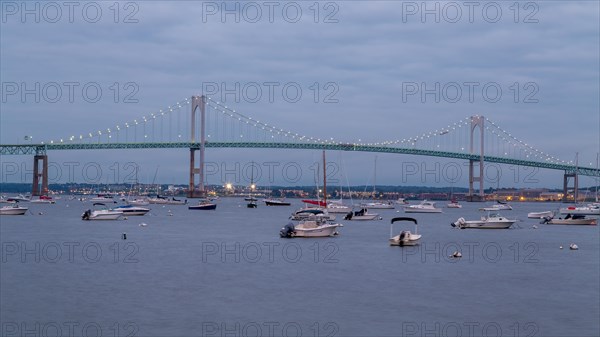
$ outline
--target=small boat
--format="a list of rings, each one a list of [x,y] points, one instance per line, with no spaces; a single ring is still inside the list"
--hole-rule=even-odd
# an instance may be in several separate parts
[[[280,237],[284,238],[305,237],[330,237],[339,234],[337,230],[338,228],[344,226],[338,223],[330,223],[325,219],[314,217],[315,218],[302,221],[296,225],[290,222],[280,230]]]
[[[245,201],[254,202],[258,201],[258,199],[254,197],[250,197],[252,196],[248,197],[245,197],[244,199]]]
[[[98,203],[116,203],[116,201],[109,195],[98,194],[97,196],[90,199],[91,202]]]
[[[504,217],[497,213],[489,212],[487,216],[482,216],[480,220],[466,220],[462,217],[457,220],[450,225],[461,229],[469,228],[484,229],[506,229],[512,226],[512,225],[519,220],[509,219]]]
[[[564,219],[558,218],[559,219],[553,218],[546,218],[541,222],[542,224],[557,225],[597,225],[597,218],[586,218],[585,215],[577,214],[567,214]]]
[[[312,217],[317,216],[322,217],[330,221],[335,221],[336,217],[335,215],[330,215],[326,209],[314,207],[306,207],[308,208],[303,208],[296,211],[290,216],[290,219],[296,221],[307,220]]]
[[[187,204],[187,200],[182,200],[174,198],[175,197],[167,198],[163,197],[159,195],[156,195],[156,198],[149,198],[148,200],[150,204],[154,204],[173,205],[183,205]]]
[[[333,223],[329,221],[329,216],[320,208],[321,213],[314,214],[310,214],[307,219],[296,225],[290,222],[280,230],[280,237],[284,238],[303,237],[328,237],[338,235],[337,229],[344,225],[337,223]],[[325,150],[323,152],[323,193],[324,199],[323,201],[326,206],[327,203],[326,168]]]
[[[417,228],[418,224],[416,219],[407,217],[399,217],[391,219],[390,233],[389,244],[392,246],[413,246],[418,245],[421,237],[418,233]],[[411,233],[410,231],[401,231],[399,235],[393,236],[393,223],[397,221],[407,221],[414,222],[415,226],[415,233]]]
[[[345,214],[351,211],[352,210],[350,207],[343,204],[339,201],[332,201],[334,202],[329,202],[327,205],[327,211],[330,213],[341,213]]]
[[[217,204],[213,203],[208,200],[202,200],[196,205],[192,205],[188,206],[188,209],[193,210],[215,210],[217,206]]]
[[[363,208],[358,211],[352,211],[346,214],[346,215],[343,220],[359,221],[364,221],[373,220],[380,216],[376,213],[369,213],[367,208]]]
[[[55,204],[55,201],[50,198],[41,198],[44,196],[42,196],[38,199],[31,199],[30,201],[31,203],[42,204]]]
[[[256,202],[257,201],[251,201],[247,204],[247,208],[257,208],[258,206]]]
[[[262,200],[265,202],[266,206],[289,206],[292,204],[289,202],[284,201],[286,200],[280,199],[276,199],[271,198],[267,199]]]
[[[507,210],[511,210],[513,209],[512,206],[504,202],[498,201],[497,200],[497,204],[492,205],[484,207],[479,209],[481,211],[492,211]]]
[[[369,209],[393,209],[396,207],[395,206],[391,201],[385,202],[376,201],[374,202],[361,203],[360,206],[361,207]]]
[[[437,208],[435,207],[435,203],[430,201],[424,200],[419,204],[417,205],[411,205],[407,206],[406,205],[404,209],[405,213],[441,213],[443,209]]]
[[[142,216],[149,212],[151,210],[150,209],[129,204],[130,205],[125,205],[113,208],[114,211],[120,211],[124,214],[122,215],[133,216]]]
[[[543,219],[548,217],[553,218],[554,216],[554,212],[552,211],[543,211],[541,212],[532,212],[528,213],[528,218],[533,219]]]
[[[406,198],[398,198],[395,202],[396,204],[403,205],[407,205],[410,203],[404,199]]]
[[[593,205],[583,206],[571,206],[564,208],[560,208],[560,210],[559,210],[561,214],[571,214],[576,215],[574,214],[583,215],[600,215],[600,207],[596,206],[592,204]]]
[[[113,210],[106,208],[106,205],[102,203],[94,203],[93,206],[102,206],[102,209],[94,210],[89,209],[82,214],[82,220],[116,220],[120,218],[123,214],[123,212]]]
[[[6,206],[0,207],[0,215],[23,215],[27,212],[28,208],[26,207],[19,206],[18,203],[13,204],[15,205],[10,206]]]
[[[146,206],[150,204],[150,203],[147,198],[138,198],[134,199],[125,201],[130,205],[137,206]]]
[[[14,197],[10,197],[6,199],[9,202],[28,202],[32,199],[30,197],[22,196],[24,195],[20,194]]]
[[[447,208],[462,208],[462,205],[455,200],[451,200],[447,205]]]

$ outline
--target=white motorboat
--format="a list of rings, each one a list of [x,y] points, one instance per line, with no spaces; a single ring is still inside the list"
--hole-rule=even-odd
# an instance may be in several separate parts
[[[151,210],[150,209],[129,204],[130,205],[125,205],[113,208],[114,211],[120,211],[124,214],[122,215],[131,216],[142,216],[149,212]]]
[[[303,237],[328,237],[340,234],[336,230],[344,225],[337,223],[330,223],[325,220],[314,217],[314,219],[305,220],[296,225],[289,223],[280,230],[280,237],[284,238]]]
[[[419,234],[417,229],[418,225],[417,220],[413,218],[403,217],[398,217],[391,220],[390,233],[389,244],[392,246],[414,246],[419,244],[419,240],[421,239],[421,235]],[[414,222],[415,226],[415,232],[411,233],[410,231],[405,230],[401,231],[399,235],[393,236],[393,223],[397,221],[409,221]]]
[[[417,205],[411,205],[407,206],[406,205],[404,209],[405,213],[441,213],[443,209],[437,208],[435,207],[435,203],[430,201],[424,200],[419,204]]]
[[[4,196],[0,196],[0,203],[8,203],[8,201]]]
[[[361,203],[360,206],[361,207],[369,209],[394,209],[395,205],[391,202],[387,201],[389,202],[374,201],[374,202]]]
[[[29,197],[24,196],[21,194],[18,195],[13,197],[8,197],[6,200],[9,202],[28,202],[32,199]]]
[[[134,199],[125,201],[130,205],[137,206],[145,206],[149,205],[149,202],[147,198],[138,198]]]
[[[10,206],[6,206],[0,207],[0,215],[23,215],[27,212],[28,208],[20,206],[16,203],[14,205]]]
[[[267,199],[263,199],[264,203],[265,201],[266,206],[290,206],[291,204],[291,203],[286,201],[283,199],[277,199],[269,198]]]
[[[586,218],[585,215],[577,214],[571,215],[573,214],[568,214],[563,218],[546,218],[541,222],[542,224],[557,225],[597,225],[597,218]]]
[[[600,215],[600,207],[596,206],[592,205],[584,206],[571,206],[563,208],[559,210],[561,214],[571,214],[576,215],[574,214],[583,215]]]
[[[82,220],[116,220],[120,218],[123,214],[123,212],[109,209],[107,209],[105,204],[101,203],[94,203],[94,206],[102,206],[102,209],[94,210],[89,209],[82,214]]]
[[[406,198],[399,198],[394,202],[397,204],[403,205],[407,205],[410,203],[404,199]]]
[[[375,213],[369,213],[367,208],[363,208],[358,211],[352,211],[346,214],[344,218],[344,220],[358,221],[366,221],[373,220],[379,217],[379,214]]]
[[[148,202],[151,204],[175,205],[183,205],[187,204],[187,199],[185,200],[176,199],[176,198],[172,197],[169,199],[158,195],[154,198],[148,198]]]
[[[512,225],[519,220],[512,219],[508,219],[504,217],[497,213],[489,212],[487,216],[482,216],[480,220],[466,220],[462,217],[450,224],[454,227],[462,229],[468,228],[485,229],[506,229],[512,226]]]
[[[116,203],[116,201],[109,195],[98,194],[97,196],[90,199],[88,199],[92,202],[97,203]]]
[[[340,213],[345,214],[351,211],[352,210],[350,207],[343,204],[339,201],[332,201],[334,202],[329,202],[327,205],[327,211],[330,213]]]
[[[512,206],[503,202],[497,201],[497,204],[492,205],[484,207],[479,209],[481,211],[492,211],[507,210],[511,210],[513,209]]]
[[[291,220],[298,221],[307,220],[312,217],[321,217],[329,221],[335,221],[336,217],[335,215],[330,215],[327,210],[319,207],[305,207],[307,208],[302,208],[294,212],[290,217]]]
[[[455,200],[451,200],[447,205],[447,208],[462,208],[462,205]]]
[[[554,212],[552,211],[544,211],[540,212],[532,212],[528,213],[528,218],[533,219],[543,219],[549,217],[549,218],[553,218],[554,216]]]

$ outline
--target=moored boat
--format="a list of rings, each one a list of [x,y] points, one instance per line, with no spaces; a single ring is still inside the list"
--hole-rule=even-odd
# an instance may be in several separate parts
[[[563,218],[545,218],[542,222],[543,224],[556,225],[597,225],[597,218],[586,218],[585,215],[577,214],[568,214]]]
[[[561,214],[569,214],[576,215],[574,214],[583,215],[600,215],[600,207],[596,206],[592,205],[584,206],[571,206],[563,208],[559,210]]]
[[[454,227],[462,229],[468,228],[483,229],[506,229],[511,227],[514,223],[519,221],[514,219],[508,219],[504,217],[497,213],[489,212],[487,216],[482,216],[480,220],[466,220],[462,217],[450,224]]]
[[[266,206],[289,206],[292,204],[282,199],[276,199],[270,198],[268,199],[264,199],[263,201],[265,202]]]
[[[435,202],[427,201],[428,200],[423,200],[420,204],[416,205],[411,205],[407,206],[406,205],[404,209],[405,213],[441,213],[443,209],[437,208],[435,206]]]
[[[391,219],[389,244],[392,246],[413,246],[418,245],[420,240],[421,236],[418,232],[417,228],[418,224],[416,219],[412,218],[404,217],[398,217]],[[393,237],[393,223],[399,221],[409,221],[415,223],[415,232],[411,233],[410,231],[404,230],[400,232],[401,233]]]
[[[216,210],[217,204],[215,203],[213,203],[208,200],[202,200],[196,205],[192,205],[188,206],[188,209],[193,210]]]
[[[142,216],[149,212],[151,210],[150,209],[129,204],[130,205],[125,205],[113,208],[114,211],[120,211],[124,214],[122,215],[133,216]]]
[[[116,220],[120,218],[123,214],[123,212],[113,210],[106,208],[106,205],[102,203],[94,203],[93,206],[101,206],[101,209],[93,210],[89,209],[82,214],[82,220]]]
[[[28,208],[27,207],[19,206],[19,205],[15,203],[14,205],[10,206],[6,206],[0,207],[0,215],[23,215],[27,212]]]
[[[343,220],[358,221],[366,221],[373,220],[379,217],[379,214],[375,213],[369,213],[367,208],[363,208],[358,211],[352,211],[346,214],[346,215]]]
[[[554,212],[552,211],[543,211],[541,212],[532,212],[528,213],[528,218],[535,219],[543,219],[549,217],[551,218],[554,217]]]

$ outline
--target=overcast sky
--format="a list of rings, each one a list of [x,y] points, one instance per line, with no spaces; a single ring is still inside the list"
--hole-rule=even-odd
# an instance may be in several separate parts
[[[50,3],[2,1],[0,68],[2,86],[1,143],[25,142],[25,135],[33,136],[32,142],[55,140],[114,127],[168,107],[203,92],[241,113],[303,135],[352,141],[381,141],[406,138],[441,128],[472,115],[483,115],[528,144],[564,160],[574,160],[578,151],[580,163],[595,166],[600,146],[600,96],[599,6],[597,1],[574,1],[502,2],[427,2],[424,9],[421,2],[380,1],[284,2],[228,2],[225,9],[222,2],[164,1],[101,2]],[[55,181],[84,180],[102,183],[127,180],[133,172],[127,162],[139,164],[138,179],[143,182],[186,183],[189,150],[125,150],[88,152],[76,151],[49,152]],[[320,161],[320,152],[304,150],[208,149],[207,158],[216,172],[209,174],[208,183],[246,183],[247,174],[239,176],[252,160],[259,164],[260,184],[313,184],[314,163]],[[468,171],[462,161],[403,155],[381,154],[377,155],[377,183],[395,185],[466,186]],[[373,183],[375,154],[330,152],[327,159],[336,164],[329,170],[342,185]],[[500,183],[490,174],[486,186],[562,187],[562,172],[502,166]],[[31,157],[2,157],[2,181],[30,181]],[[421,95],[423,87],[433,89],[439,82],[440,94]],[[485,85],[502,89],[502,94],[482,94]],[[188,120],[190,106],[184,106],[181,123]],[[223,95],[223,86],[237,91],[237,95]],[[300,96],[282,88],[302,89]],[[589,186],[594,180],[585,177],[580,184]],[[460,177],[448,171],[461,166]],[[467,83],[476,83],[471,97]],[[95,89],[101,88],[103,94],[96,98]],[[263,93],[256,97],[256,83]],[[456,96],[456,83],[463,93]],[[274,180],[268,181],[270,167]]]

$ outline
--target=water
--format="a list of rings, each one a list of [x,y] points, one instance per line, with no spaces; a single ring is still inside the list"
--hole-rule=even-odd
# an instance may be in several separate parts
[[[301,206],[298,200],[289,207],[266,207],[261,203],[257,209],[247,209],[242,199],[222,198],[216,211],[189,211],[186,206],[150,205],[151,213],[121,221],[81,221],[80,216],[91,204],[64,198],[55,205],[28,205],[31,212],[24,216],[1,216],[2,261],[0,265],[0,308],[3,336],[66,336],[70,335],[105,336],[273,336],[277,335],[298,336],[598,336],[600,311],[599,231],[597,226],[548,226],[526,218],[528,212],[556,209],[560,204],[516,203],[513,211],[503,211],[503,215],[523,220],[510,230],[453,229],[449,223],[460,217],[479,218],[478,203],[464,203],[462,209],[444,209],[443,214],[412,214],[419,220],[419,232],[423,235],[421,247],[388,247],[391,217],[405,215],[397,210],[378,210],[384,220],[364,222],[345,222],[339,237],[318,239],[280,239],[278,233],[292,211]],[[394,234],[405,228],[414,231],[414,225],[395,223]],[[448,258],[457,249],[463,253],[462,259]],[[576,243],[580,249],[574,252],[568,249],[569,243]]]

